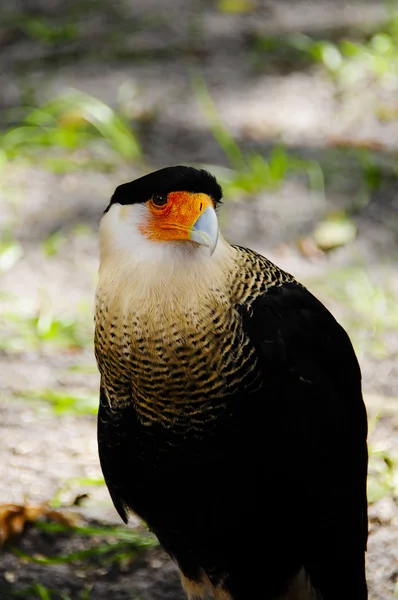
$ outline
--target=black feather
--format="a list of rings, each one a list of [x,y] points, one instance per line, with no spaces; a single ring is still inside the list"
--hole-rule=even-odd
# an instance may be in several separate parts
[[[283,283],[263,291],[252,302],[239,305],[235,314],[256,353],[257,368],[253,375],[261,383],[255,391],[243,386],[224,398],[225,410],[200,437],[181,435],[156,423],[149,427],[141,424],[134,410],[134,397],[129,407],[111,410],[103,388],[98,422],[99,450],[104,476],[119,514],[126,520],[126,507],[136,512],[148,524],[188,578],[198,580],[203,568],[215,586],[222,584],[234,600],[253,598],[273,600],[285,592],[296,573],[303,567],[322,600],[367,600],[364,559],[367,535],[366,481],[367,465],[367,431],[366,412],[362,398],[360,370],[350,341],[346,333],[322,304],[298,283]],[[235,346],[237,360],[247,349]]]
[[[264,386],[261,393],[267,408],[252,407],[257,420],[268,423],[268,430],[257,424],[258,436],[263,436],[261,448],[264,470],[277,494],[279,506],[275,506],[274,498],[263,497],[264,512],[272,511],[282,519],[269,527],[263,534],[273,548],[274,560],[280,555],[280,563],[272,561],[271,574],[265,584],[266,589],[280,593],[281,565],[288,572],[289,563],[293,570],[299,562],[309,575],[313,585],[324,600],[363,600],[367,598],[364,557],[368,532],[366,488],[367,462],[367,419],[361,391],[361,375],[358,363],[348,335],[323,305],[308,291],[299,284],[288,283],[271,288],[254,301],[249,312],[242,306],[244,325],[262,360]],[[288,553],[284,543],[288,538],[290,546]],[[250,398],[241,398],[246,404]],[[256,424],[253,420],[252,435]]]
[[[177,191],[183,191],[197,193],[205,193],[213,199],[215,206],[221,204],[222,193],[222,189],[214,176],[205,170],[184,166],[171,166],[148,174],[131,182],[125,183],[118,186],[115,191],[108,206],[104,212],[108,211],[111,205],[115,203],[125,205],[147,202],[154,194],[166,194]]]

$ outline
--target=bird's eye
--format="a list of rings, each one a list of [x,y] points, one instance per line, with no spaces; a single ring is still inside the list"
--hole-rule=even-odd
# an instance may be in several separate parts
[[[168,199],[167,195],[165,194],[154,194],[152,197],[152,202],[155,206],[159,207],[163,206],[167,203]]]

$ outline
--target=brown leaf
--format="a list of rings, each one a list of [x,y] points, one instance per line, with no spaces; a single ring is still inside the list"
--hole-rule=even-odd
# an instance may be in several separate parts
[[[324,257],[324,253],[318,246],[315,241],[312,237],[305,237],[303,238],[299,238],[296,243],[299,250],[301,254],[307,258],[314,259],[319,259]]]
[[[73,513],[65,511],[58,511],[51,509],[46,503],[36,506],[28,506],[13,504],[8,504],[0,505],[0,547],[4,545],[16,536],[22,534],[27,523],[33,523],[42,518],[47,518],[51,520],[62,524],[69,527],[75,526],[79,520],[78,516]]]

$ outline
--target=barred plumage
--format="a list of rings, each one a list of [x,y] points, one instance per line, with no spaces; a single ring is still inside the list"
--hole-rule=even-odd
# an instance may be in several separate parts
[[[101,262],[96,304],[95,352],[101,376],[98,435],[101,466],[114,503],[124,521],[132,510],[146,522],[181,569],[183,584],[190,599],[212,597],[218,600],[276,600],[365,600],[367,596],[364,565],[367,531],[366,504],[366,413],[362,400],[360,370],[348,336],[321,303],[287,273],[250,249],[229,245],[217,232],[214,209],[220,204],[221,191],[214,179],[203,171],[174,166],[118,188],[101,224]],[[152,207],[151,194],[164,196]]]
[[[188,428],[197,428],[197,423],[190,420],[193,415],[200,415],[204,423],[215,418],[214,403],[209,402],[209,397],[215,397],[222,406],[222,397],[235,393],[240,386],[255,390],[258,385],[254,349],[239,316],[239,305],[249,305],[268,288],[295,279],[266,259],[243,248],[234,247],[232,268],[226,275],[224,288],[209,289],[207,298],[201,302],[198,320],[198,306],[194,305],[190,311],[172,304],[167,312],[161,298],[155,306],[149,301],[134,306],[133,313],[114,302],[114,298],[99,287],[97,304],[95,345],[97,359],[111,406],[119,407],[134,400],[134,405],[143,424],[159,420],[167,427],[172,423]],[[170,378],[170,366],[174,369]]]

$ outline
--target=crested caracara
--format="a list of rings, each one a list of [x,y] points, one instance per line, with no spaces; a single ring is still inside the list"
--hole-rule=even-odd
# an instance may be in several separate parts
[[[349,337],[320,301],[290,275],[253,250],[228,244],[219,232],[217,213],[223,193],[215,178],[206,171],[183,166],[166,168],[117,187],[100,225],[100,266],[96,302],[95,352],[101,377],[98,440],[102,470],[114,504],[124,522],[132,511],[146,523],[178,565],[188,598],[214,598],[218,600],[365,600],[367,596],[364,561],[367,537],[367,419],[361,391],[361,372]]]

